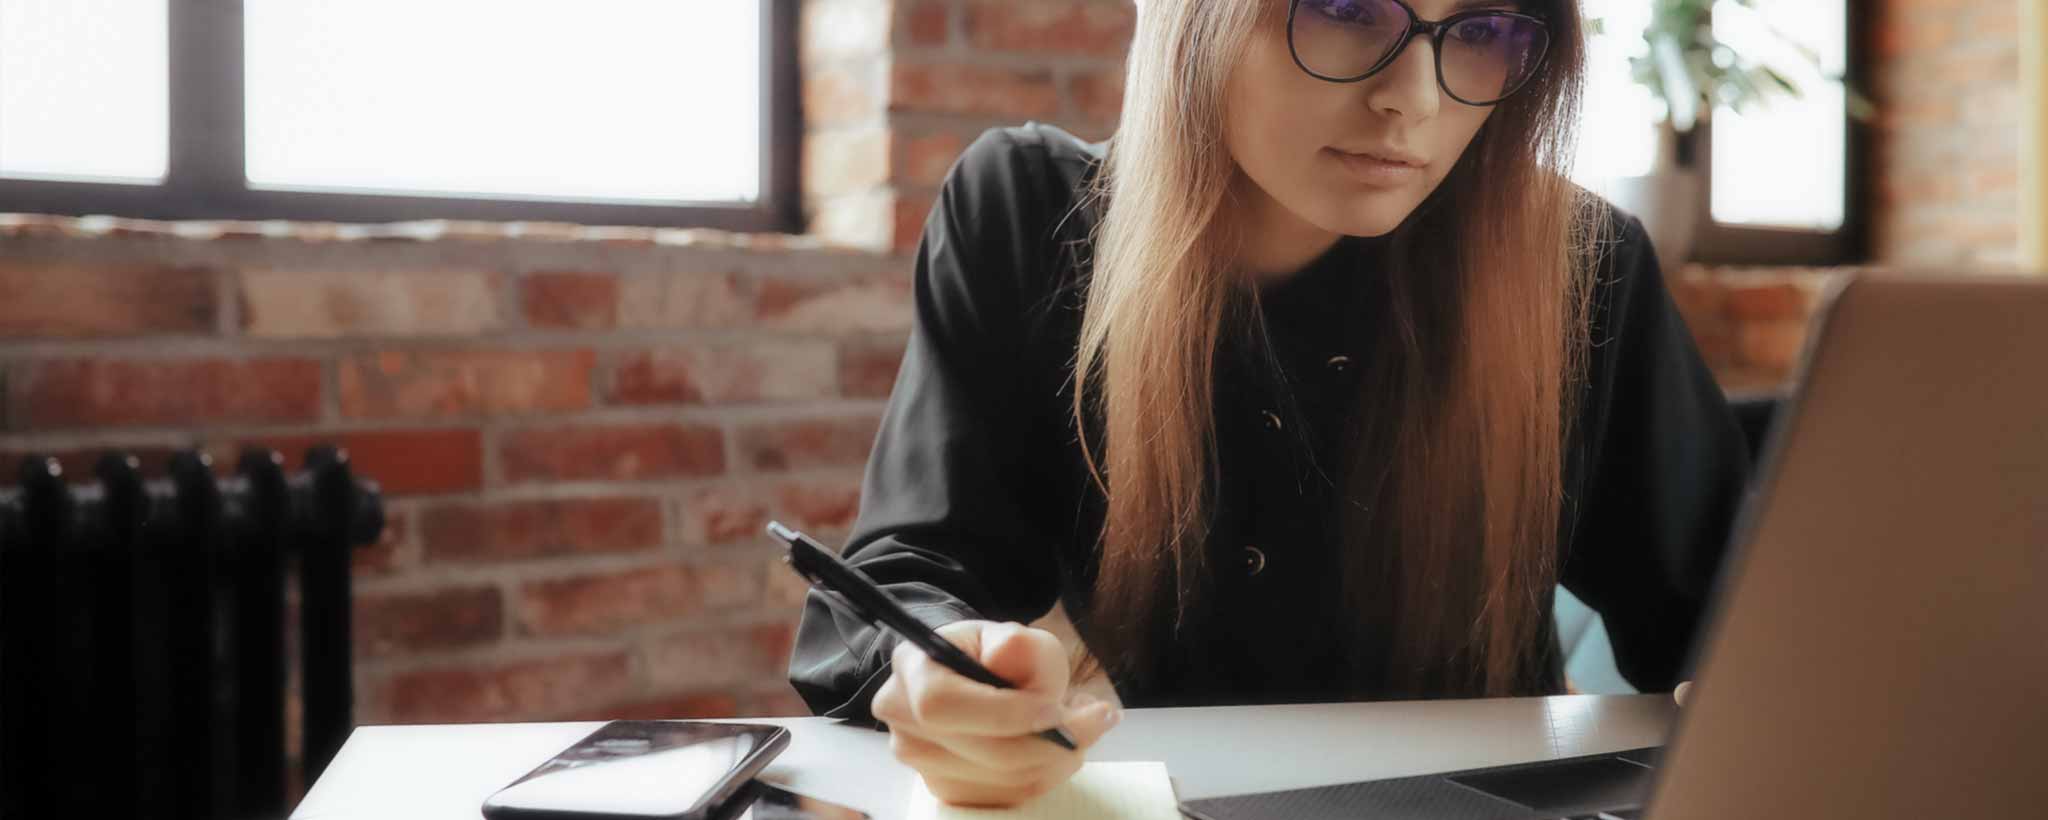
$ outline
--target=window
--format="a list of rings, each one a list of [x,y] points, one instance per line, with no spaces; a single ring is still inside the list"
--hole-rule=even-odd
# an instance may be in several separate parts
[[[1700,216],[1694,258],[1705,262],[1825,264],[1848,261],[1856,255],[1855,191],[1850,182],[1856,147],[1843,86],[1830,78],[1851,77],[1851,33],[1845,0],[1764,3],[1755,8],[1735,0],[1716,0],[1713,21],[1716,37],[1777,69],[1802,89],[1799,97],[1779,97],[1746,111],[1720,108],[1698,127],[1689,147],[1702,181],[1697,211]],[[1621,189],[1616,181],[1649,173],[1657,162],[1659,131],[1653,124],[1664,104],[1632,80],[1629,59],[1647,50],[1640,35],[1650,19],[1650,5],[1633,0],[1584,0],[1585,14],[1603,19],[1604,31],[1589,43],[1590,79],[1575,178],[1587,187],[1610,194]]]
[[[166,0],[0,0],[0,175],[36,178],[157,182],[164,176],[167,154],[167,67]]]
[[[0,210],[113,214],[163,218],[280,218],[370,221],[427,218],[508,219],[786,230],[796,228],[796,134],[793,0],[432,0],[354,0],[345,4],[292,0],[0,0]]]

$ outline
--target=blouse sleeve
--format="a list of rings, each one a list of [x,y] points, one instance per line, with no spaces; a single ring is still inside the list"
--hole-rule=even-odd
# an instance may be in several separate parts
[[[1670,295],[1642,224],[1634,218],[1618,216],[1617,237],[1596,290],[1590,385],[1581,419],[1588,469],[1561,576],[1566,587],[1603,615],[1621,674],[1642,691],[1669,690],[1681,677],[1751,469],[1746,438]]]
[[[924,228],[915,260],[913,329],[864,474],[859,513],[842,555],[920,619],[936,627],[962,618],[1029,621],[1049,612],[1059,593],[1058,557],[1047,522],[1058,497],[1051,459],[1062,443],[1043,410],[1051,397],[1036,395],[1044,362],[1031,361],[1026,314],[1046,268],[1037,240],[1047,224],[1037,189],[1046,184],[1045,158],[1013,130],[995,130],[971,144],[948,175]],[[814,712],[831,717],[870,721],[869,702],[889,672],[889,658],[899,638],[827,605],[814,589],[805,600],[790,665],[790,681]]]

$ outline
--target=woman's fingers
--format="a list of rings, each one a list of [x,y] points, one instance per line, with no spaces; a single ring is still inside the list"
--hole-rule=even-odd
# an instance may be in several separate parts
[[[1048,693],[1056,698],[1064,694],[1068,686],[1069,664],[1065,648],[1058,637],[1047,631],[1012,622],[989,624],[981,631],[978,656],[981,663],[996,675],[1020,689]]]
[[[962,735],[936,737],[935,741],[957,756],[981,767],[996,770],[1044,769],[1072,764],[1077,767],[1083,753],[1120,720],[1120,712],[1112,703],[1092,702],[1069,710],[1063,724],[1075,740],[1079,751],[1070,751],[1033,734],[1008,737],[987,737]]]
[[[967,679],[936,663],[912,644],[899,644],[892,656],[893,672],[890,683],[900,683],[903,711],[894,715],[899,722],[906,717],[923,727],[927,734],[959,733],[994,737],[1025,735],[1053,726],[1062,717],[1057,700],[1064,693],[1029,689],[1005,690]],[[878,712],[876,716],[887,722],[890,718]]]
[[[1672,693],[1677,704],[1682,707],[1685,703],[1692,685],[1692,681],[1686,681],[1680,683]]]
[[[1051,767],[1045,763],[1005,762],[1004,766],[992,767],[964,758],[942,743],[907,730],[891,727],[891,753],[900,761],[927,776],[938,776],[961,782],[995,787],[1016,788],[1042,780]]]
[[[892,729],[892,754],[919,773],[934,794],[948,803],[1005,807],[1027,800],[1066,780],[1082,765],[1082,753],[1121,719],[1116,705],[1090,699],[1063,709],[1061,703],[1068,693],[1068,656],[1058,638],[1051,633],[1014,624],[963,621],[940,628],[938,633],[1016,688],[1004,688],[972,680],[945,667],[908,642],[897,645],[891,657],[892,671],[869,703],[872,714]],[[1075,739],[1079,750],[1068,750],[1035,734],[1056,725],[1062,725]]]

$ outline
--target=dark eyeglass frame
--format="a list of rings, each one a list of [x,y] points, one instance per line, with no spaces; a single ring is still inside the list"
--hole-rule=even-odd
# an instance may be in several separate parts
[[[1443,62],[1445,33],[1454,26],[1467,20],[1483,17],[1508,17],[1533,23],[1541,28],[1545,35],[1541,48],[1534,59],[1539,67],[1547,57],[1550,41],[1548,21],[1539,16],[1503,10],[1475,9],[1457,13],[1437,21],[1424,20],[1405,0],[1389,0],[1408,15],[1409,24],[1396,42],[1382,58],[1362,73],[1352,77],[1334,77],[1320,73],[1309,67],[1302,58],[1296,45],[1296,17],[1303,0],[1291,0],[1287,23],[1287,35],[1290,54],[1296,65],[1311,77],[1328,82],[1343,84],[1360,82],[1380,72],[1400,57],[1418,34],[1427,34],[1432,40],[1436,73],[1439,87],[1446,95],[1463,104],[1474,106],[1493,106],[1507,99],[1524,88],[1540,72],[1533,70],[1517,84],[1493,100],[1480,102],[1465,99],[1450,88],[1445,78]]]

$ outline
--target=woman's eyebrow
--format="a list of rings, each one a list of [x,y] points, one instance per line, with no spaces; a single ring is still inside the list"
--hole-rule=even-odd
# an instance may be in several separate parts
[[[1523,12],[1526,4],[1515,0],[1461,0],[1450,9],[1453,14],[1467,11],[1482,10],[1501,10]]]

